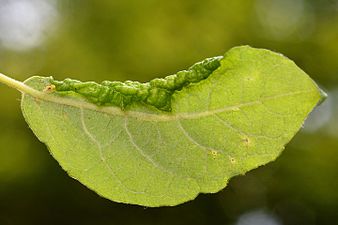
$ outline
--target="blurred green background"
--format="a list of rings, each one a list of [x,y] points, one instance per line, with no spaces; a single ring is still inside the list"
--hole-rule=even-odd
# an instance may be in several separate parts
[[[183,0],[160,1],[152,0],[0,0],[0,71],[22,81],[32,75],[53,76],[58,79],[69,77],[84,80],[123,80],[127,79],[143,81],[175,73],[206,57],[221,55],[233,46],[246,44],[280,52],[292,59],[329,93],[329,99],[309,117],[304,128],[288,145],[282,155],[274,162],[231,180],[229,186],[217,194],[201,195],[195,200],[176,207],[150,208],[114,203],[100,197],[67,175],[49,154],[47,148],[35,138],[22,117],[19,104],[20,94],[0,84],[0,225],[35,224],[196,224],[272,225],[329,224],[338,224],[338,0],[332,0]]]

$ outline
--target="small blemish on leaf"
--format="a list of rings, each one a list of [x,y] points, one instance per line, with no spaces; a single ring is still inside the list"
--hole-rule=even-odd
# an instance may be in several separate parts
[[[56,90],[56,86],[52,84],[48,85],[43,89],[43,92],[47,93],[51,93],[55,91]]]
[[[251,146],[252,144],[252,140],[248,137],[243,137],[242,140],[245,146]]]
[[[212,155],[214,159],[219,155],[219,152],[215,150],[210,150],[210,154]]]
[[[234,164],[236,163],[236,159],[232,157],[230,157],[230,161],[233,165]]]

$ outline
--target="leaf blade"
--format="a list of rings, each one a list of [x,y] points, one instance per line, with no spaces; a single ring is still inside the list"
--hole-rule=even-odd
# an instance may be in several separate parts
[[[193,199],[201,192],[205,193],[216,192],[225,187],[230,178],[248,171],[275,159],[301,126],[308,114],[321,98],[320,91],[313,81],[291,61],[280,55],[269,51],[245,46],[231,49],[221,61],[221,66],[206,79],[174,93],[172,101],[172,113],[167,113],[137,104],[128,111],[122,111],[115,107],[99,107],[78,99],[67,99],[67,97],[47,97],[50,99],[35,99],[30,96],[23,96],[22,109],[27,122],[40,140],[48,145],[51,152],[60,164],[70,175],[101,195],[115,201],[150,206],[175,205]],[[48,78],[34,77],[25,83],[39,91],[49,84]]]

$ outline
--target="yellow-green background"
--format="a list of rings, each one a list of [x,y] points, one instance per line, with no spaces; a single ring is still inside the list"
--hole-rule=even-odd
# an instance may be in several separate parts
[[[232,179],[228,187],[217,194],[201,195],[195,200],[176,207],[150,208],[114,203],[100,197],[68,176],[49,154],[47,148],[36,139],[26,124],[20,111],[20,94],[0,84],[0,225],[33,224],[146,224],[214,224],[287,225],[338,224],[338,0],[173,0],[169,1],[141,0],[0,0],[0,72],[23,81],[31,75],[53,76],[58,79],[69,77],[84,80],[123,80],[127,79],[143,81],[171,74],[205,58],[222,54],[234,46],[247,44],[280,52],[292,59],[314,79],[329,95],[328,100],[311,115],[304,128],[286,148],[283,154],[274,162],[250,172],[246,175]],[[8,4],[14,4],[15,15],[11,19]],[[30,20],[41,26],[34,29],[30,27]],[[34,42],[26,43],[34,35],[40,35]],[[23,21],[24,26],[17,26]]]

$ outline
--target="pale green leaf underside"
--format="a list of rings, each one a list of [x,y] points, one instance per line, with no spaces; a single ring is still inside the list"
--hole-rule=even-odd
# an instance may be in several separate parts
[[[22,109],[27,122],[38,138],[48,146],[52,154],[60,164],[70,175],[102,196],[114,201],[149,206],[176,205],[195,198],[200,193],[212,193],[223,189],[231,177],[241,174],[274,160],[300,128],[309,113],[321,99],[320,91],[314,82],[290,60],[283,56],[270,51],[243,46],[231,49],[221,61],[221,66],[206,79],[175,92],[172,99],[172,112],[162,112],[150,107],[137,105],[125,112],[116,107],[99,107],[79,99],[73,99],[52,94],[46,94],[39,98],[23,95]],[[25,82],[30,86],[41,91],[48,85],[47,78],[33,77]]]

